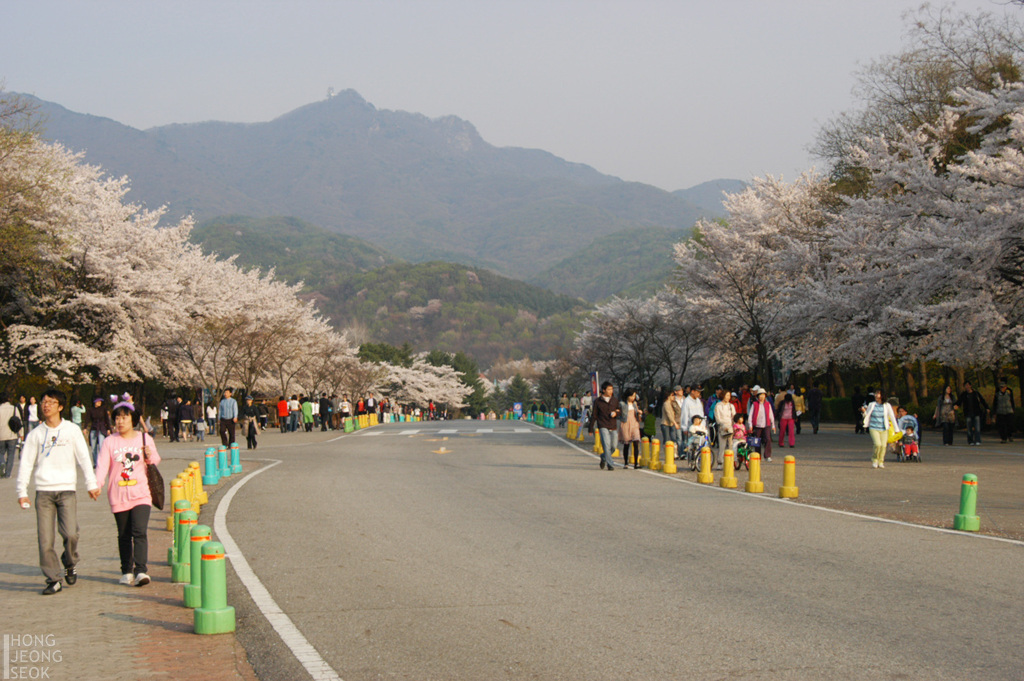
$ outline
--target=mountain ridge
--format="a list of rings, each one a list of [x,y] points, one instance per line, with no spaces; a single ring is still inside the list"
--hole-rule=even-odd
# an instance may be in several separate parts
[[[432,119],[420,114],[378,109],[350,89],[329,98],[299,107],[263,123],[206,122],[164,125],[141,131],[108,118],[72,112],[62,106],[34,99],[47,120],[43,136],[85,153],[86,162],[100,164],[111,175],[128,175],[133,183],[128,199],[151,208],[167,204],[170,219],[191,213],[200,222],[224,215],[294,216],[336,232],[365,239],[410,262],[442,259],[487,268],[521,280],[540,273],[563,258],[565,245],[577,251],[600,237],[637,226],[657,226],[687,233],[698,216],[707,213],[682,197],[642,183],[628,182],[538,149],[500,148],[486,143],[471,123],[451,115]]]

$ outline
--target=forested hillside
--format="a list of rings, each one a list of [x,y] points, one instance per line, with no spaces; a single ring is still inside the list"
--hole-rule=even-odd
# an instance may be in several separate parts
[[[581,301],[482,270],[449,263],[433,262],[414,265],[396,264],[343,278],[339,284],[322,289],[317,296],[318,306],[339,325],[356,327],[370,339],[395,344],[408,342],[418,349],[434,348],[448,352],[465,351],[485,367],[499,358],[521,358],[548,359],[569,348],[580,323],[580,314],[590,307]]]
[[[275,268],[278,277],[288,282],[305,281],[305,293],[338,328],[353,330],[355,342],[410,343],[417,352],[436,349],[454,353],[463,350],[485,367],[498,357],[547,359],[568,347],[579,325],[579,314],[590,307],[586,302],[484,270],[443,262],[408,264],[357,238],[334,234],[294,218],[258,219],[232,215],[199,225],[193,231],[191,239],[207,252],[216,252],[226,258],[235,254],[240,267]]]
[[[661,288],[670,278],[674,267],[673,250],[675,244],[689,237],[689,232],[652,227],[632,229],[599,238],[586,248],[568,257],[542,273],[530,279],[529,282],[556,292],[583,298],[589,301],[598,302],[613,295],[630,296],[650,294]]]

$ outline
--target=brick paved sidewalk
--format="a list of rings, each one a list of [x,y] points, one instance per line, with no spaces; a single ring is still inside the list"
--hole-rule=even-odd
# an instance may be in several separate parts
[[[239,679],[253,681],[257,678],[234,634],[203,636],[193,634],[192,611],[182,605],[183,586],[171,584],[166,558],[171,537],[166,528],[166,513],[154,509],[149,528],[149,572],[153,583],[139,588],[118,585],[120,575],[116,528],[105,495],[93,502],[80,484],[78,496],[78,517],[80,528],[78,582],[55,595],[41,596],[45,581],[38,566],[35,511],[17,508],[13,479],[0,480],[4,539],[0,544],[0,587],[4,612],[0,626],[0,640],[6,640],[6,668],[0,672],[0,678],[97,679],[135,681],[141,678],[214,681]],[[166,442],[158,443],[162,455],[161,472],[168,481],[197,456],[197,444],[172,445]],[[213,525],[212,514],[202,512],[199,523]]]

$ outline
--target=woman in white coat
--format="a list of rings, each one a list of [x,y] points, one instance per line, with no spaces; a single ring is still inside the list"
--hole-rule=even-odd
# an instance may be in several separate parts
[[[891,405],[885,401],[883,392],[880,388],[874,395],[874,401],[868,403],[864,410],[863,426],[868,430],[873,444],[872,468],[884,468],[884,459],[888,442],[888,434],[890,427],[899,430],[894,412]]]

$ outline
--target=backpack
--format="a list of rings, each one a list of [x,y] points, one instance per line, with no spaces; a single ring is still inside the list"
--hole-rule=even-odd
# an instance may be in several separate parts
[[[10,418],[8,422],[8,426],[10,430],[16,433],[22,429],[23,424],[21,420],[17,414],[13,414]]]

